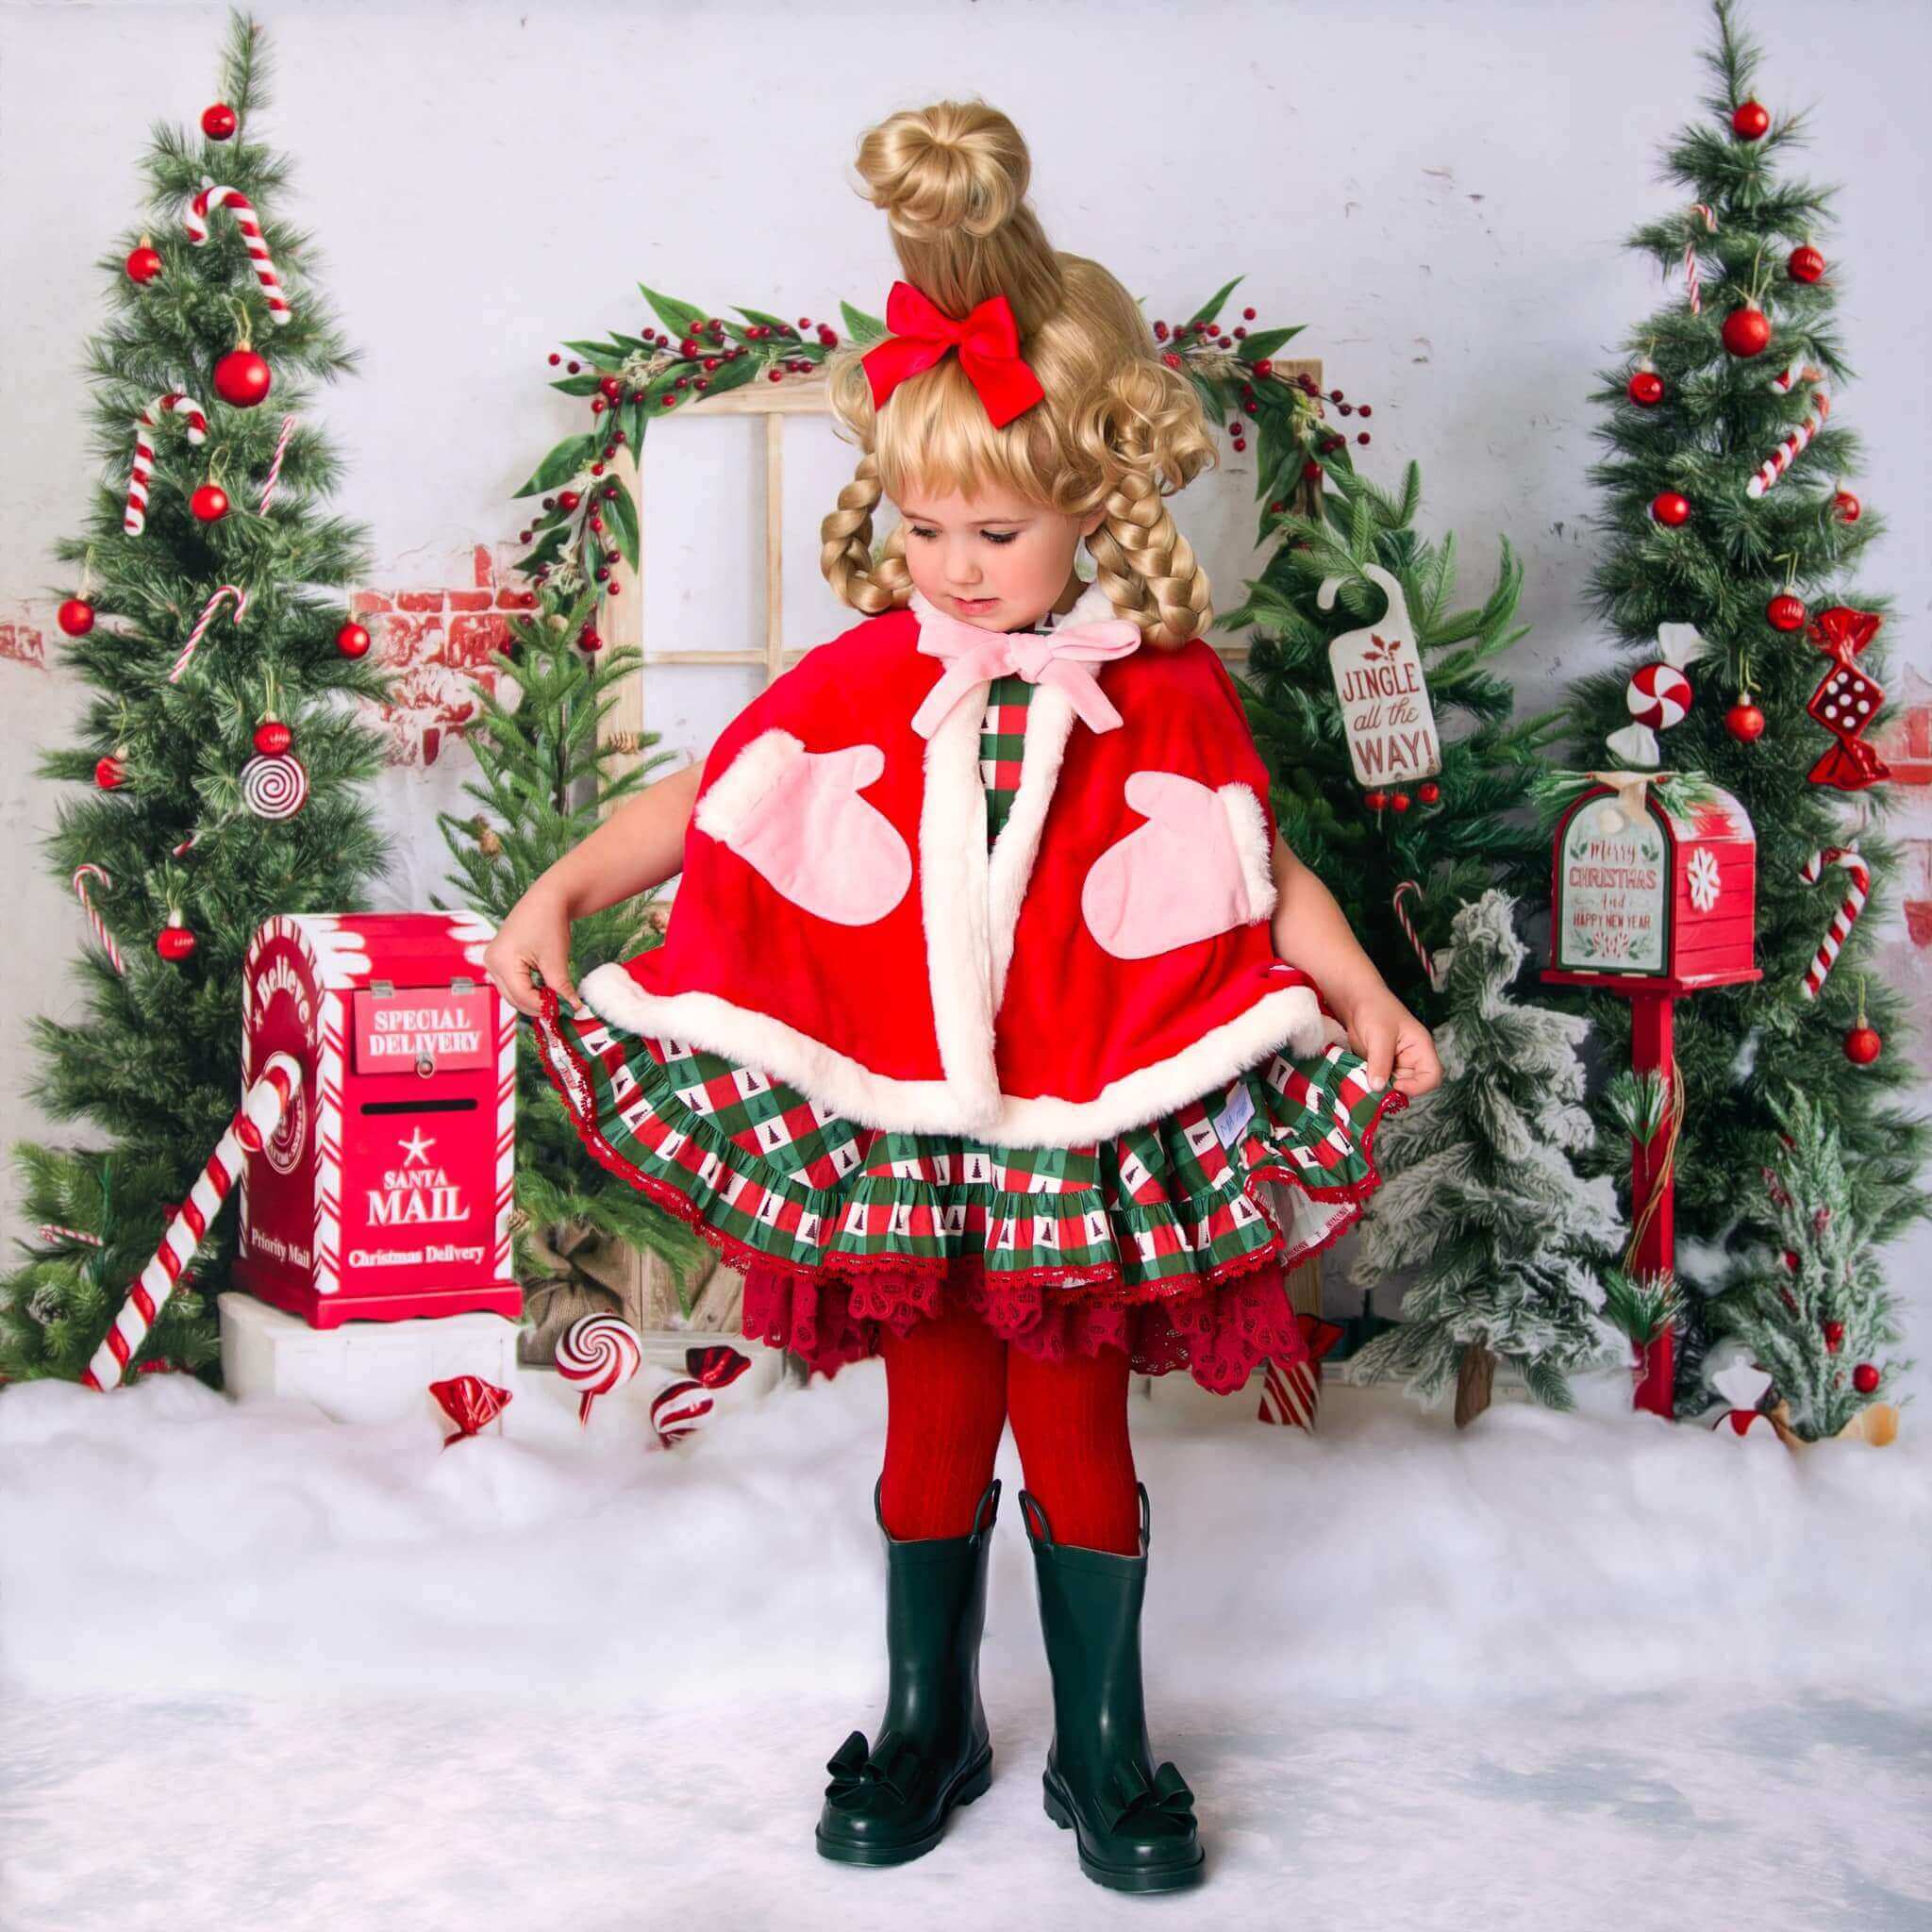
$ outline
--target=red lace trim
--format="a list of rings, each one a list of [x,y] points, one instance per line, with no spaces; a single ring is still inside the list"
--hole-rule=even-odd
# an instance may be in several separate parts
[[[810,1373],[832,1377],[847,1363],[874,1356],[883,1328],[903,1336],[947,1307],[968,1308],[1011,1345],[1036,1359],[1059,1360],[1114,1346],[1126,1352],[1132,1374],[1157,1375],[1185,1367],[1198,1384],[1216,1393],[1237,1392],[1264,1359],[1291,1365],[1310,1356],[1277,1261],[1252,1268],[1230,1286],[1210,1289],[1189,1283],[1190,1291],[1134,1304],[1063,1296],[987,1274],[979,1255],[954,1257],[943,1278],[930,1273],[808,1280],[757,1265],[746,1272],[741,1329],[743,1336],[798,1354]]]

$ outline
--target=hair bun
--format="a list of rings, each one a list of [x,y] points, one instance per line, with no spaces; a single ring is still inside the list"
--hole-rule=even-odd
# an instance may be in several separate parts
[[[856,164],[869,198],[885,212],[894,233],[915,242],[931,241],[958,229],[977,240],[991,236],[1010,222],[1024,202],[1030,177],[1030,158],[1023,137],[1008,116],[984,103],[942,101],[922,108],[898,111],[863,134]]]

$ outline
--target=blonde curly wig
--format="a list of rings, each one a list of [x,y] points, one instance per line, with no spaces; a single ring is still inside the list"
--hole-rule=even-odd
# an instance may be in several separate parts
[[[859,344],[845,344],[825,359],[830,407],[842,433],[862,451],[854,477],[822,525],[822,571],[842,603],[870,615],[906,605],[912,591],[900,525],[874,558],[873,515],[883,498],[903,501],[918,490],[971,495],[1000,485],[1059,513],[1080,518],[1104,506],[1106,518],[1086,543],[1115,612],[1139,624],[1146,642],[1174,646],[1205,632],[1212,620],[1209,581],[1164,501],[1218,458],[1198,394],[1181,373],[1163,364],[1150,327],[1127,290],[1096,261],[1051,248],[1026,198],[1031,160],[1022,135],[1005,114],[980,101],[946,101],[892,115],[861,136],[856,165],[868,198],[886,212],[904,276],[952,317],[1004,292],[1017,318],[1021,356],[1041,381],[1045,399],[997,429],[954,353],[900,384],[875,411]]]

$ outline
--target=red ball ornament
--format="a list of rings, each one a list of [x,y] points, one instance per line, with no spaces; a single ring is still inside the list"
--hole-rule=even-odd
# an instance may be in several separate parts
[[[1781,593],[1771,600],[1766,608],[1767,621],[1776,629],[1787,632],[1798,630],[1807,625],[1808,614],[1803,602],[1792,593]]]
[[[209,482],[198,487],[192,494],[190,508],[196,518],[207,523],[218,521],[226,516],[230,507],[229,500],[225,492],[219,485]]]
[[[1853,1377],[1854,1387],[1858,1392],[1869,1395],[1876,1391],[1880,1382],[1880,1373],[1874,1365],[1868,1363],[1860,1363],[1855,1367]]]
[[[1390,802],[1391,808],[1398,813],[1404,813],[1410,809],[1412,802],[1410,794],[1403,791],[1397,791],[1391,796]]]
[[[1419,785],[1417,794],[1424,805],[1434,805],[1439,801],[1441,794],[1440,786],[1432,779]]]
[[[62,602],[57,612],[57,621],[61,631],[69,636],[82,636],[91,631],[94,625],[96,612],[91,604],[80,598],[72,598]]]
[[[1764,711],[1747,695],[1740,695],[1724,715],[1724,725],[1734,739],[1745,743],[1754,742],[1763,735],[1767,723]]]
[[[351,621],[343,625],[337,633],[335,641],[338,651],[346,658],[358,658],[366,655],[371,647],[371,635],[367,628],[358,622]]]
[[[179,912],[171,913],[169,922],[157,936],[156,948],[161,958],[172,963],[183,962],[194,953],[197,943],[196,935],[186,926]]]
[[[1679,493],[1672,491],[1660,492],[1653,501],[1650,512],[1656,521],[1668,526],[1678,526],[1688,522],[1691,514],[1691,507],[1688,499]]]
[[[265,757],[280,757],[288,751],[292,743],[292,731],[288,724],[276,719],[269,718],[259,723],[253,733],[252,742],[256,751]]]
[[[239,119],[234,109],[225,103],[216,103],[206,108],[201,117],[201,125],[204,134],[213,141],[228,141],[237,132]]]
[[[129,253],[125,259],[125,271],[129,277],[137,283],[144,285],[154,280],[161,272],[164,262],[158,251],[144,242]]]
[[[220,358],[214,367],[212,380],[217,393],[225,401],[238,408],[254,408],[265,399],[272,386],[272,374],[266,361],[250,348],[239,347]]]
[[[1824,258],[1819,251],[1807,244],[1793,250],[1788,259],[1788,274],[1791,279],[1806,283],[1815,283],[1822,278],[1826,266]]]
[[[1832,508],[1839,520],[1848,524],[1857,522],[1861,515],[1861,505],[1858,498],[1849,491],[1838,490],[1832,499]]]
[[[1640,369],[1630,378],[1627,388],[1627,394],[1632,403],[1644,408],[1654,407],[1663,399],[1664,385],[1659,375],[1652,369]]]
[[[117,755],[108,755],[99,759],[94,769],[94,781],[99,789],[109,791],[120,789],[125,782],[126,777],[125,765]]]
[[[1745,307],[1731,310],[1723,324],[1721,334],[1725,347],[1733,356],[1750,358],[1758,355],[1769,345],[1772,339],[1771,324],[1763,312],[1755,307]]]
[[[593,653],[601,648],[604,641],[593,625],[586,624],[580,631],[577,641],[581,648],[588,653]]]
[[[621,400],[624,392],[624,385],[622,379],[614,375],[603,377],[599,385],[600,391],[605,397],[613,402]]]
[[[1858,1024],[1847,1032],[1843,1043],[1843,1051],[1848,1060],[1857,1065],[1868,1065],[1878,1059],[1882,1047],[1882,1039],[1878,1032],[1868,1024]]]
[[[1826,1320],[1822,1326],[1827,1347],[1830,1351],[1835,1352],[1840,1348],[1843,1336],[1843,1324],[1837,1320]]]
[[[559,493],[558,500],[558,507],[565,512],[575,511],[581,500],[578,492],[572,491],[565,491]]]
[[[1370,810],[1379,812],[1387,807],[1390,801],[1388,793],[1380,790],[1373,790],[1364,794],[1364,803]]]
[[[1769,111],[1755,99],[1748,99],[1734,110],[1732,122],[1734,131],[1741,140],[1757,141],[1768,131],[1771,122]]]

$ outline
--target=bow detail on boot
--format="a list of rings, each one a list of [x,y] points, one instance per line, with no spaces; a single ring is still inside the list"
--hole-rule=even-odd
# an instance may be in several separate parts
[[[928,1778],[928,1768],[917,1748],[899,1729],[888,1729],[882,1733],[876,1747],[869,1750],[864,1732],[854,1730],[825,1765],[833,1776],[825,1790],[828,1801],[842,1809],[867,1809],[880,1792],[900,1806],[914,1806]]]
[[[1184,1831],[1194,1827],[1193,1794],[1173,1760],[1162,1761],[1151,1779],[1136,1761],[1128,1759],[1116,1766],[1099,1805],[1108,1832],[1117,1836],[1142,1836],[1167,1829]]]

